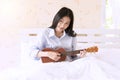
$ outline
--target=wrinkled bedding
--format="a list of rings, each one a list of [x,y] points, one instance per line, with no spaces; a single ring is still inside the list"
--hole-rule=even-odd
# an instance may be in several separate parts
[[[27,77],[28,80],[119,80],[120,78],[120,73],[119,75],[120,71],[119,68],[111,64],[109,64],[93,57],[89,57],[91,56],[84,58],[76,60],[77,61],[69,62],[64,62],[54,63],[50,63],[42,65],[35,65],[37,66],[33,68],[34,70],[34,71],[30,73],[30,72],[29,70],[29,75]]]
[[[50,63],[42,64],[37,61],[35,61],[31,60],[28,64],[26,64],[27,62],[21,66],[15,68],[11,68],[6,70],[2,72],[0,72],[0,80],[119,80],[120,78],[120,66],[119,62],[120,56],[120,50],[115,48],[116,49],[111,49],[103,48],[105,49],[100,49],[98,53],[96,54],[90,54],[83,58],[78,59],[71,62],[66,62]]]

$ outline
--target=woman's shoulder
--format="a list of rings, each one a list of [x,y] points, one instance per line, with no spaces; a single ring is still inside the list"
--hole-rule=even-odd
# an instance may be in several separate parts
[[[47,27],[49,28],[44,28],[43,32],[42,30],[42,35],[46,36],[45,35],[47,36],[48,35],[52,32],[55,30],[54,29]]]
[[[53,32],[53,29],[48,27],[49,28],[45,28],[43,33],[47,33],[48,35],[52,30]]]

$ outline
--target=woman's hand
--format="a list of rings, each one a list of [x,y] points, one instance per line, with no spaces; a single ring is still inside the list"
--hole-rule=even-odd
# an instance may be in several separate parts
[[[57,61],[60,59],[60,53],[52,51],[48,51],[50,52],[47,52],[47,56],[51,59]]]
[[[83,50],[81,51],[80,52],[80,58],[85,57],[87,52],[85,51],[87,50]]]

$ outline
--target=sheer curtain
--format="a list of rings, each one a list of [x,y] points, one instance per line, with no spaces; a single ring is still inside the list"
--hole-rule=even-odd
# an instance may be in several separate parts
[[[110,5],[112,9],[112,14],[113,22],[113,26],[112,24],[113,27],[118,29],[119,28],[120,30],[120,0],[109,0]]]

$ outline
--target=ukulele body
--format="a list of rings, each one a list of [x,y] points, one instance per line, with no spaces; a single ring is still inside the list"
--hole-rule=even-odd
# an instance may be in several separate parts
[[[58,62],[65,61],[66,57],[66,55],[62,56],[61,57],[58,61],[55,61],[51,59],[48,57],[41,57],[43,63],[54,62]],[[61,54],[62,53],[66,51],[62,48],[61,48],[54,50],[50,48],[46,48],[41,51],[53,51],[57,52]]]

